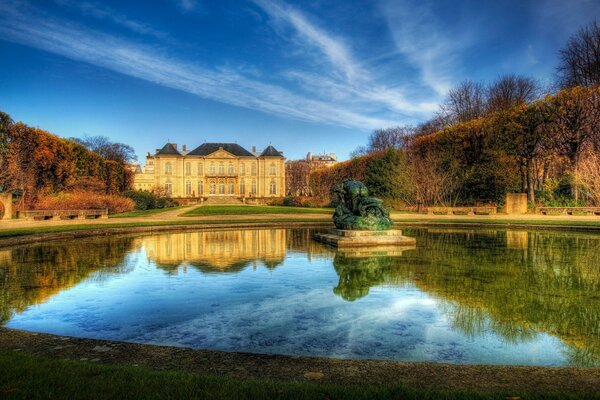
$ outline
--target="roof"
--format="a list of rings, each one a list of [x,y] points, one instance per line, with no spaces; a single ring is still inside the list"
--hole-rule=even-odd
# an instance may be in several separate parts
[[[222,148],[224,150],[236,156],[254,157],[254,155],[239,145],[235,143],[204,143],[198,147],[187,154],[187,155],[192,156],[205,156],[213,153],[217,151]]]
[[[283,157],[283,154],[277,150],[271,145],[269,145],[261,154],[260,156],[263,157],[267,156],[272,157]]]
[[[176,149],[175,145],[171,144],[172,143],[168,143],[163,146],[163,148],[157,151],[156,155],[181,155],[181,153]]]

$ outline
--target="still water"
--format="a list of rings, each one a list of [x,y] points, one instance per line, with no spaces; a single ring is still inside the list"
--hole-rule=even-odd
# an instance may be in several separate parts
[[[312,241],[312,229],[268,229],[173,233],[86,239],[0,250],[0,324],[12,328],[82,337],[232,351],[337,357],[466,363],[600,366],[600,235],[538,231],[413,229],[404,232],[417,238],[417,247],[366,253],[343,253]]]

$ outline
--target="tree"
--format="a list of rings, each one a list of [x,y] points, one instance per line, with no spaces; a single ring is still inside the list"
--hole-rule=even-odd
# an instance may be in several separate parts
[[[137,160],[134,149],[130,146],[122,143],[114,143],[110,141],[110,139],[104,136],[94,136],[90,137],[86,136],[83,138],[72,138],[71,140],[75,141],[83,145],[90,150],[107,160],[115,161],[119,163],[126,164]]]
[[[396,200],[400,200],[407,204],[413,203],[413,187],[408,163],[407,163],[404,151],[400,149],[388,148],[381,157],[373,159],[367,168],[365,176],[365,183],[369,190],[373,195]]]
[[[575,201],[579,200],[578,180],[579,176],[578,169],[582,152],[587,148],[600,140],[600,87],[587,88],[576,87],[571,89],[564,89],[551,99],[553,122],[551,126],[553,130],[553,147],[559,155],[564,156],[569,160],[571,172],[573,173],[572,190]]]
[[[310,194],[310,164],[304,160],[299,160],[295,161],[290,161],[286,163],[286,187],[289,195],[296,196],[306,196]]]
[[[527,106],[516,107],[499,115],[497,122],[497,128],[500,132],[499,139],[507,153],[517,157],[524,169],[525,175],[525,183],[527,194],[528,202],[535,203],[534,182],[534,162],[536,158],[542,155],[548,148],[547,143],[549,131],[548,126],[550,119],[550,113],[546,102],[539,101]]]
[[[441,106],[441,110],[440,114],[444,121],[445,125],[451,125],[460,122],[464,122],[481,117],[486,113],[486,91],[483,84],[476,82],[467,80],[450,90],[444,102]]]
[[[569,39],[565,47],[559,51],[559,56],[560,60],[557,69],[558,85],[563,88],[578,86],[588,86],[600,84],[600,25],[597,20],[589,25],[580,29],[578,32]]]
[[[532,78],[512,74],[502,76],[495,80],[487,89],[487,111],[492,112],[506,110],[519,105],[528,104],[538,99],[542,92],[539,82]]]
[[[400,126],[382,129],[378,129],[372,132],[369,137],[367,146],[360,146],[351,153],[351,157],[357,157],[390,149],[395,149],[402,148],[406,142],[407,138],[414,133],[415,129],[411,126]]]

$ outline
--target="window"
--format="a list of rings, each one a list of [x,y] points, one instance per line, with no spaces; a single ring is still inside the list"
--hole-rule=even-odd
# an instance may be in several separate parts
[[[203,195],[203,183],[204,182],[200,181],[198,183],[198,194],[199,196]]]
[[[251,193],[252,195],[256,195],[257,189],[256,179],[252,181],[251,189]]]
[[[202,163],[198,163],[197,166],[197,173],[198,175],[202,175],[203,171],[203,165]]]
[[[186,164],[186,175],[191,175],[191,164],[192,163],[188,162]]]
[[[215,166],[213,162],[212,161],[209,165],[209,173],[210,175],[214,175],[215,173]]]
[[[270,193],[271,195],[275,195],[276,193],[276,184],[274,180],[271,180],[270,185]]]
[[[228,184],[228,194],[234,194],[235,189],[234,188],[234,183],[235,182],[231,181]]]
[[[165,174],[172,174],[172,166],[171,162],[167,162],[165,165]]]
[[[253,163],[251,169],[252,175],[257,175],[257,167],[255,163]]]
[[[240,173],[241,175],[245,175],[246,174],[245,163],[241,163],[240,166]]]
[[[166,183],[165,184],[165,190],[166,194],[172,194],[172,183],[168,182]]]
[[[225,195],[225,184],[223,182],[219,182],[219,194],[223,195],[224,193]]]
[[[191,196],[192,192],[192,185],[190,181],[186,181],[186,188],[185,190],[186,196]]]
[[[240,183],[240,195],[245,195],[245,181],[242,180]]]
[[[225,168],[224,163],[220,163],[219,166],[219,175],[224,175],[225,173]]]
[[[233,175],[235,171],[234,164],[230,162],[228,165],[228,173],[229,175]]]
[[[213,181],[212,180],[209,184],[209,192],[212,196],[213,195],[216,193],[215,186],[215,182]]]

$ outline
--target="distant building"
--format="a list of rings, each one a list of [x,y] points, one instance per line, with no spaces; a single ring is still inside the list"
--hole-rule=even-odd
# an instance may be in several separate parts
[[[286,192],[285,185],[285,159],[283,154],[270,145],[259,154],[254,147],[251,152],[234,143],[205,143],[188,152],[186,144],[179,150],[177,144],[167,143],[153,154],[147,153],[145,167],[135,165],[134,188],[138,190],[156,191],[160,190],[175,198],[188,199],[231,198],[245,199],[250,198],[263,199],[283,197]]]
[[[311,165],[311,169],[315,169],[323,167],[330,167],[336,164],[338,161],[335,153],[323,154],[313,154],[309,152],[306,157],[306,161]]]

